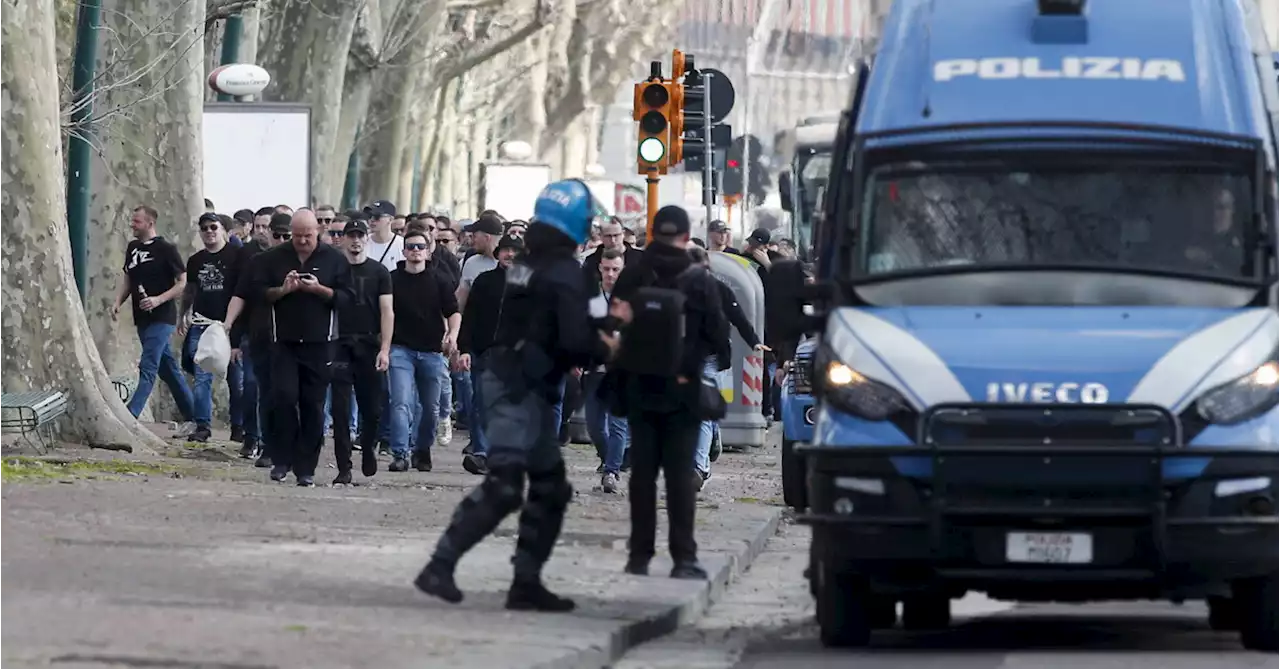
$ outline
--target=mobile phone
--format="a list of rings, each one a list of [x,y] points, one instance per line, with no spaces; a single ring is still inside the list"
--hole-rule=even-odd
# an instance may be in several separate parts
[[[308,273],[298,274],[298,278],[301,280],[308,280],[319,281],[315,275]]]

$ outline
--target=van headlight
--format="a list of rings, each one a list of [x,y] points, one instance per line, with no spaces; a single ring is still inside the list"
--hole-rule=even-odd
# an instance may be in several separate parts
[[[1248,374],[1206,392],[1196,402],[1196,409],[1199,415],[1210,423],[1223,425],[1238,423],[1260,415],[1276,405],[1278,400],[1278,383],[1280,379],[1280,367],[1274,357]]]
[[[823,400],[830,403],[835,408],[871,421],[882,421],[908,406],[906,400],[898,391],[887,385],[867,377],[838,360],[826,359],[818,370],[820,375],[818,382],[823,391]]]

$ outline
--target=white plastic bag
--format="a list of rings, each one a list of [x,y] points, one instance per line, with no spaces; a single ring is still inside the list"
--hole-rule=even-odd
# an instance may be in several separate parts
[[[229,337],[221,322],[211,321],[199,338],[197,350],[194,356],[194,362],[202,369],[207,372],[224,378],[230,361],[231,347]]]

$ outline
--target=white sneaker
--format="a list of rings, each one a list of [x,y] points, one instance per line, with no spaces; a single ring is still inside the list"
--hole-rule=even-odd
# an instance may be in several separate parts
[[[437,433],[437,444],[443,447],[450,445],[453,437],[453,432],[451,422],[447,419],[442,419],[438,426]]]
[[[190,421],[185,421],[185,422],[173,424],[172,438],[182,438],[184,439],[192,435],[196,429],[196,425]]]
[[[619,484],[619,476],[615,473],[606,473],[602,475],[601,486],[602,492],[613,494],[618,492]]]

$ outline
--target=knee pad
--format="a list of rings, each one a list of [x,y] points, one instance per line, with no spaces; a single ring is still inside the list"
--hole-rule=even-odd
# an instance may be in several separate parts
[[[502,467],[490,470],[481,486],[486,500],[505,513],[513,512],[522,506],[524,494],[523,486],[524,482],[524,472],[517,468]]]
[[[543,503],[556,510],[562,510],[566,508],[573,497],[573,487],[568,481],[565,467],[563,463],[559,463],[556,467],[549,471],[537,474],[530,474],[530,498],[535,497]]]

